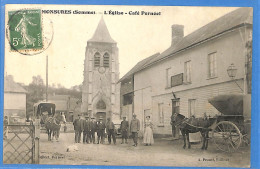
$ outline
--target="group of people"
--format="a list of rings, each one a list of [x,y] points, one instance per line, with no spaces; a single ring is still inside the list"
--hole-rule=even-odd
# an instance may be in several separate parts
[[[87,117],[89,116],[84,117],[78,114],[78,118],[74,120],[73,125],[74,125],[75,137],[75,143],[81,143],[81,136],[83,133],[83,141],[82,139],[83,144],[96,143],[95,137],[95,133],[97,133],[97,144],[104,144],[105,137],[105,133],[106,133],[108,138],[108,142],[110,145],[112,141],[112,139],[114,144],[116,144],[116,132],[114,123],[112,122],[110,118],[107,118],[107,122],[105,124],[102,117],[98,119],[98,121],[95,120],[95,117]],[[130,123],[126,120],[126,117],[123,117],[123,121],[122,121],[120,126],[122,138],[122,140],[121,144],[128,144],[128,138],[129,128],[133,139],[134,144],[132,145],[136,147],[138,144],[138,133],[140,130],[140,122],[136,117],[136,115],[133,115],[133,118]],[[150,145],[154,143],[153,134],[153,126],[149,116],[147,116],[146,119],[144,126],[144,133],[143,142],[146,146]]]

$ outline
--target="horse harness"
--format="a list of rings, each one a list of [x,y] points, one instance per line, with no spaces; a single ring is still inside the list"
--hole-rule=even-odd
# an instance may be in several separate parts
[[[176,127],[181,125],[185,123],[186,124],[190,126],[190,127],[194,127],[194,128],[208,130],[208,128],[207,128],[196,126],[188,122],[189,120],[190,119],[185,117],[184,119],[174,125]]]
[[[179,126],[185,122],[187,119],[188,121],[188,118],[184,118],[184,119],[180,121],[178,123],[174,123],[172,124],[176,127]]]
[[[52,123],[52,122],[56,125],[61,125],[57,123],[57,119],[54,117],[50,117],[48,118],[47,118],[46,122]]]

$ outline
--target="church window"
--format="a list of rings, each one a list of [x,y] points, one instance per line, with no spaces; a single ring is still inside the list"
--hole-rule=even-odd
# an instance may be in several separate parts
[[[106,109],[106,105],[104,101],[103,100],[99,100],[96,107],[98,109]]]
[[[108,53],[105,53],[103,57],[103,66],[105,67],[109,67],[109,58],[110,58]]]
[[[100,65],[100,55],[97,51],[97,53],[95,53],[94,58],[94,67],[99,67]]]

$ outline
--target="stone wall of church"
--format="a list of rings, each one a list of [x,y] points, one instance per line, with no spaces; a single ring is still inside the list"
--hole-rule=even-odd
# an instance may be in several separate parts
[[[119,98],[119,89],[116,83],[118,82],[119,76],[118,51],[117,44],[92,42],[88,42],[86,49],[84,67],[84,76],[82,96],[82,105],[81,112],[87,114],[94,117],[97,112],[106,112],[106,118],[112,116],[112,113],[115,114],[119,113]],[[109,59],[109,67],[107,67],[103,64],[104,62],[104,55],[108,53]],[[99,53],[100,57],[100,66],[95,65],[95,54]],[[105,108],[100,107],[96,106],[99,101],[103,101],[105,104]]]

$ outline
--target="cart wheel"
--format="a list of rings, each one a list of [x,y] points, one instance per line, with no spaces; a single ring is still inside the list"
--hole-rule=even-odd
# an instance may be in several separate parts
[[[218,123],[217,124],[215,128],[214,128],[212,137],[218,149],[219,149],[225,152],[233,152],[237,150],[240,146],[242,139],[242,134],[241,134],[239,129],[234,123],[227,121],[222,121]]]

